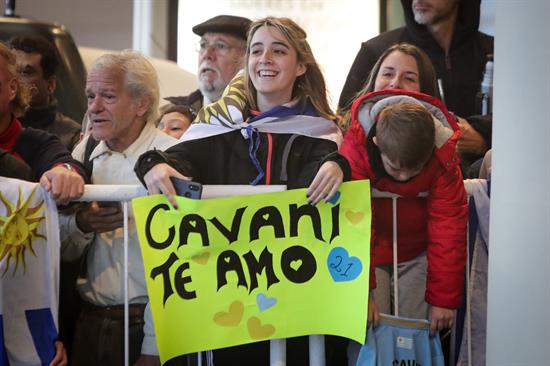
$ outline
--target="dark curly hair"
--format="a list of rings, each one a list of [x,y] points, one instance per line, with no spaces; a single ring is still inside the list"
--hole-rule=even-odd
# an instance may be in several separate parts
[[[54,75],[58,66],[58,61],[56,51],[52,43],[43,37],[39,36],[30,36],[28,37],[21,36],[10,39],[9,45],[12,49],[22,51],[26,53],[37,53],[42,56],[40,63],[43,73],[44,79],[47,79]]]

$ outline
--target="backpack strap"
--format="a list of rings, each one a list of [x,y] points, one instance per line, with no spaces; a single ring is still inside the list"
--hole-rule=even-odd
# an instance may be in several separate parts
[[[96,146],[99,144],[99,141],[94,139],[93,136],[90,135],[86,143],[85,149],[84,156],[83,164],[87,174],[92,180],[93,165],[93,161],[89,159],[91,155]]]
[[[91,181],[92,180],[93,166],[93,160],[89,159],[95,147],[99,144],[99,141],[94,139],[93,136],[90,135],[86,143],[83,162],[82,163]],[[77,276],[79,278],[87,278],[87,256],[91,246],[91,244],[87,245],[82,254],[80,260],[79,270]]]
[[[287,183],[288,179],[287,164],[291,149],[295,139],[300,135],[297,134],[293,134],[289,139],[286,144],[284,148],[283,153],[281,165],[281,171],[280,178],[281,182]]]

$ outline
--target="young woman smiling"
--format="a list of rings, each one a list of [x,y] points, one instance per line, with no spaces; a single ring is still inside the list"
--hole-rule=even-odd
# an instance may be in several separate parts
[[[174,190],[169,177],[192,179],[203,184],[286,184],[288,189],[308,187],[307,196],[310,203],[315,204],[323,199],[328,200],[335,194],[343,180],[350,179],[350,170],[347,161],[337,152],[342,136],[336,122],[336,117],[329,107],[324,79],[306,39],[306,33],[291,19],[269,17],[252,23],[249,31],[244,76],[237,76],[230,84],[221,100],[203,109],[198,116],[200,123],[194,123],[182,137],[182,142],[163,153],[154,150],[141,156],[134,169],[151,194],[164,193],[175,206]],[[269,342],[259,342],[253,344],[226,348],[214,351],[215,365],[269,365]],[[297,338],[288,340],[287,365],[307,365],[307,340]],[[221,106],[239,110],[236,114],[222,114],[229,109]],[[225,118],[214,118],[221,115]]]

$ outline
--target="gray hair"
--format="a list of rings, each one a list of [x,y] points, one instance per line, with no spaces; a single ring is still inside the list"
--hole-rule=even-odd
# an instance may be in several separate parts
[[[139,52],[132,50],[124,50],[120,52],[105,54],[96,59],[92,64],[90,68],[89,73],[101,70],[111,70],[120,71],[123,76],[124,87],[134,102],[143,97],[148,97],[150,101],[148,109],[144,116],[148,123],[154,123],[158,117],[158,109],[160,96],[158,78],[156,71],[150,62]]]

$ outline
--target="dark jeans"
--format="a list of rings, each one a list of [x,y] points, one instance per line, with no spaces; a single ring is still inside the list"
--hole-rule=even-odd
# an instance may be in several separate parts
[[[85,303],[77,321],[72,350],[71,366],[119,366],[124,365],[124,329],[123,306],[99,307]],[[141,347],[143,339],[143,328],[144,322],[143,315],[145,304],[131,304],[129,314],[129,365],[135,364],[141,353]]]
[[[59,339],[63,342],[66,349],[69,360],[72,358],[72,352],[73,336],[75,332],[75,327],[82,308],[82,301],[78,292],[75,286],[77,278],[81,265],[81,259],[71,262],[67,262],[61,261],[60,266],[59,304]]]

